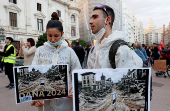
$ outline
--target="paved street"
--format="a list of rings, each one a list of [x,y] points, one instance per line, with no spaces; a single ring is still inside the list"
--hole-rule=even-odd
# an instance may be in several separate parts
[[[33,106],[30,105],[30,102],[20,104],[16,105],[15,98],[15,93],[14,89],[11,89],[11,90],[7,88],[4,87],[9,84],[8,78],[4,76],[6,75],[4,73],[0,73],[0,100],[1,98],[0,105],[0,111],[37,111],[37,108]]]
[[[155,74],[155,73],[152,69],[152,73],[153,81],[152,79],[153,85],[153,97],[151,103],[151,111],[169,111],[170,109],[170,103],[169,105],[170,101],[170,77],[167,76],[167,78],[164,78],[164,76],[160,76],[156,77]]]
[[[170,90],[169,85],[170,87],[170,77],[165,78],[162,76],[156,77],[153,70],[152,69],[153,85],[153,97],[151,103],[151,111],[169,111],[170,107],[169,102],[170,104],[170,96],[169,94]],[[30,102],[20,104],[16,105],[15,100],[15,93],[14,89],[10,90],[4,87],[9,84],[8,79],[9,78],[5,77],[4,73],[0,73],[0,99],[1,97],[0,106],[0,111],[37,111],[37,108],[33,106],[30,105]]]

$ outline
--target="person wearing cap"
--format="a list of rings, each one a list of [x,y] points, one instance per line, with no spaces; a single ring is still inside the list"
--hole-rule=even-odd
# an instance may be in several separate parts
[[[14,40],[10,37],[6,37],[5,43],[6,43],[5,47],[4,48],[4,52],[0,52],[0,55],[3,56],[3,60],[2,61],[4,62],[5,68],[5,74],[7,75],[10,82],[11,83],[7,86],[5,87],[10,89],[14,88],[14,84],[13,73],[13,65],[15,64],[16,56],[15,51],[15,47],[11,44],[13,41]]]
[[[95,45],[90,51],[89,53],[87,65],[88,67],[88,69],[103,68],[113,68],[110,63],[109,56],[109,52],[112,45],[116,40],[124,40],[125,38],[123,33],[119,31],[113,31],[112,33],[112,28],[115,17],[115,16],[114,12],[112,8],[106,5],[102,5],[100,6],[94,7],[89,23],[91,26],[92,32],[95,36],[95,41],[96,39]],[[143,65],[142,59],[130,48],[126,45],[121,45],[117,50],[116,54],[112,56],[115,58],[115,64],[116,68],[141,68]]]

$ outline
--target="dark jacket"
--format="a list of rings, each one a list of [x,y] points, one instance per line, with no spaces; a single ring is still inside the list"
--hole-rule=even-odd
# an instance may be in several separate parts
[[[158,48],[159,47],[154,47],[153,55],[154,59],[154,60],[158,60],[159,59]]]
[[[87,57],[88,59],[88,55],[91,48],[86,48],[85,51],[87,51]]]
[[[75,45],[73,48],[73,49],[78,57],[81,64],[82,64],[84,60],[85,52],[83,48],[84,47],[78,46],[80,45]]]
[[[151,55],[151,53],[148,48],[146,51],[148,57],[152,56]]]

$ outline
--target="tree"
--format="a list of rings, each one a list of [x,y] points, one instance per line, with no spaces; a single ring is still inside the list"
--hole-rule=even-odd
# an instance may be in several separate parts
[[[44,35],[40,35],[36,44],[36,47],[42,46],[44,43],[45,42],[47,41],[47,34],[45,33],[42,34]]]
[[[86,47],[87,46],[87,42],[81,39],[78,39],[80,44],[82,47]],[[76,40],[73,40],[71,44],[71,45],[75,45]]]

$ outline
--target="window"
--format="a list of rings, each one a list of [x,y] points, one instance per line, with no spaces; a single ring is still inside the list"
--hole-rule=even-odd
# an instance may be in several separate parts
[[[39,3],[37,3],[37,11],[41,11],[41,4]]]
[[[37,19],[38,26],[38,30],[41,31],[43,31],[43,20],[41,19]]]
[[[17,27],[17,13],[15,13],[9,12],[10,24],[10,26]]]
[[[86,84],[86,80],[84,80],[84,84]]]
[[[75,21],[75,16],[73,14],[71,17],[71,22],[74,23]]]
[[[17,0],[9,0],[9,2],[14,3],[16,4],[17,2]]]
[[[58,17],[61,17],[61,11],[59,10],[57,10]]]
[[[71,36],[76,36],[76,32],[75,27],[71,27]]]

